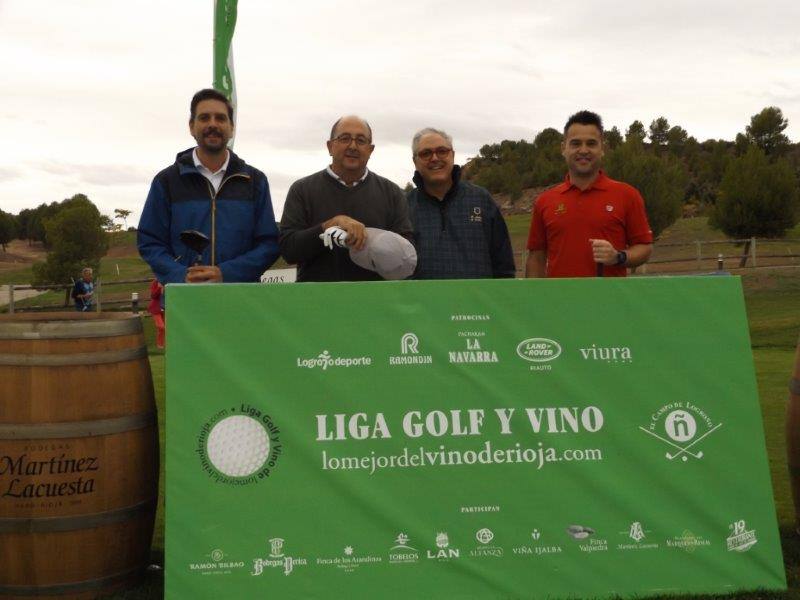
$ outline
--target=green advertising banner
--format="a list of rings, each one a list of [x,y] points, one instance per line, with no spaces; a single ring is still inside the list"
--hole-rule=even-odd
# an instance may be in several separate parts
[[[170,286],[167,370],[166,597],[170,599],[347,598],[408,599],[602,597],[728,592],[740,589],[786,589],[740,280],[728,277],[559,280],[422,281],[332,284]]]

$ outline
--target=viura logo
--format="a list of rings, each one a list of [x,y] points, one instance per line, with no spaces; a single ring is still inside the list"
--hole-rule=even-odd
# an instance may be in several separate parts
[[[529,362],[534,363],[530,368],[532,370],[551,370],[551,365],[547,364],[556,359],[561,355],[562,349],[559,343],[553,340],[546,338],[529,338],[520,342],[517,346],[516,351],[519,357]]]
[[[599,361],[603,361],[609,363],[632,363],[632,353],[630,347],[624,346],[610,346],[600,347],[594,344],[588,347],[579,349],[581,355],[584,360]]]

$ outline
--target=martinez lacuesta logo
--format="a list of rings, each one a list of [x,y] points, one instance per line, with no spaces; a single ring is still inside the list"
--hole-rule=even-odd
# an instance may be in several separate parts
[[[671,403],[661,407],[651,415],[650,423],[646,427],[640,426],[639,429],[663,443],[669,448],[665,453],[665,457],[671,461],[679,458],[686,463],[691,457],[697,460],[704,458],[704,451],[698,447],[700,443],[722,426],[722,422],[716,422],[701,408],[688,401]]]
[[[203,470],[217,483],[241,486],[256,483],[269,477],[276,466],[283,451],[280,429],[268,413],[248,403],[243,403],[238,406],[221,409],[204,423],[196,439],[195,452],[199,456]]]

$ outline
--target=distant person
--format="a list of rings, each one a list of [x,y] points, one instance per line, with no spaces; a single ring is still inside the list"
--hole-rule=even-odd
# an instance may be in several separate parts
[[[413,178],[416,188],[408,192],[407,196],[418,256],[418,262],[415,279],[514,278],[516,271],[508,231],[504,218],[487,190],[462,180],[460,166],[454,164],[454,151],[452,137],[443,131],[431,128],[424,128],[415,134],[412,141],[412,156],[416,171]]]
[[[527,248],[530,252],[526,265],[526,277],[560,277],[627,276],[627,268],[639,266],[647,261],[651,255],[653,238],[646,215],[644,202],[638,191],[630,185],[610,179],[600,168],[604,153],[603,128],[600,116],[590,111],[580,111],[570,117],[565,126],[561,149],[567,165],[568,173],[564,182],[542,193],[536,200],[533,208]]]
[[[137,244],[142,258],[149,264],[160,283],[258,282],[262,274],[278,257],[278,232],[274,217],[267,178],[261,171],[249,165],[226,147],[234,132],[232,105],[222,93],[212,89],[203,89],[196,93],[190,103],[189,131],[198,145],[179,153],[174,164],[157,174],[152,183],[139,223]],[[211,240],[197,263],[197,254],[181,242],[180,233],[186,230],[198,230]]]
[[[151,315],[156,329],[156,347],[162,350],[165,346],[165,313],[162,300],[163,292],[163,285],[157,279],[153,279],[150,288],[150,295],[151,299],[148,305],[148,311]]]
[[[82,270],[81,278],[76,281],[73,286],[72,297],[75,303],[75,309],[79,312],[87,312],[91,310],[93,301],[93,292],[94,288],[93,279],[93,270],[87,267]]]
[[[394,271],[405,271],[405,258],[411,256],[413,249],[409,243],[398,240],[397,236],[411,240],[412,232],[406,199],[396,184],[368,170],[367,165],[374,148],[371,128],[365,120],[356,116],[345,116],[335,122],[326,143],[332,161],[325,169],[294,182],[288,192],[280,226],[280,253],[289,264],[298,264],[297,281],[359,281],[384,279],[380,272],[363,266],[352,259],[351,252],[363,251],[368,245],[369,227],[391,232],[396,235],[381,235],[382,240],[402,254]]]

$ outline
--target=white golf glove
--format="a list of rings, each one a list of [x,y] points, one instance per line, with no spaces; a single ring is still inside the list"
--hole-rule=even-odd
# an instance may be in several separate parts
[[[331,226],[324,231],[319,237],[323,242],[324,246],[330,249],[334,249],[334,246],[342,247],[346,247],[347,232],[341,228],[336,226]]]

